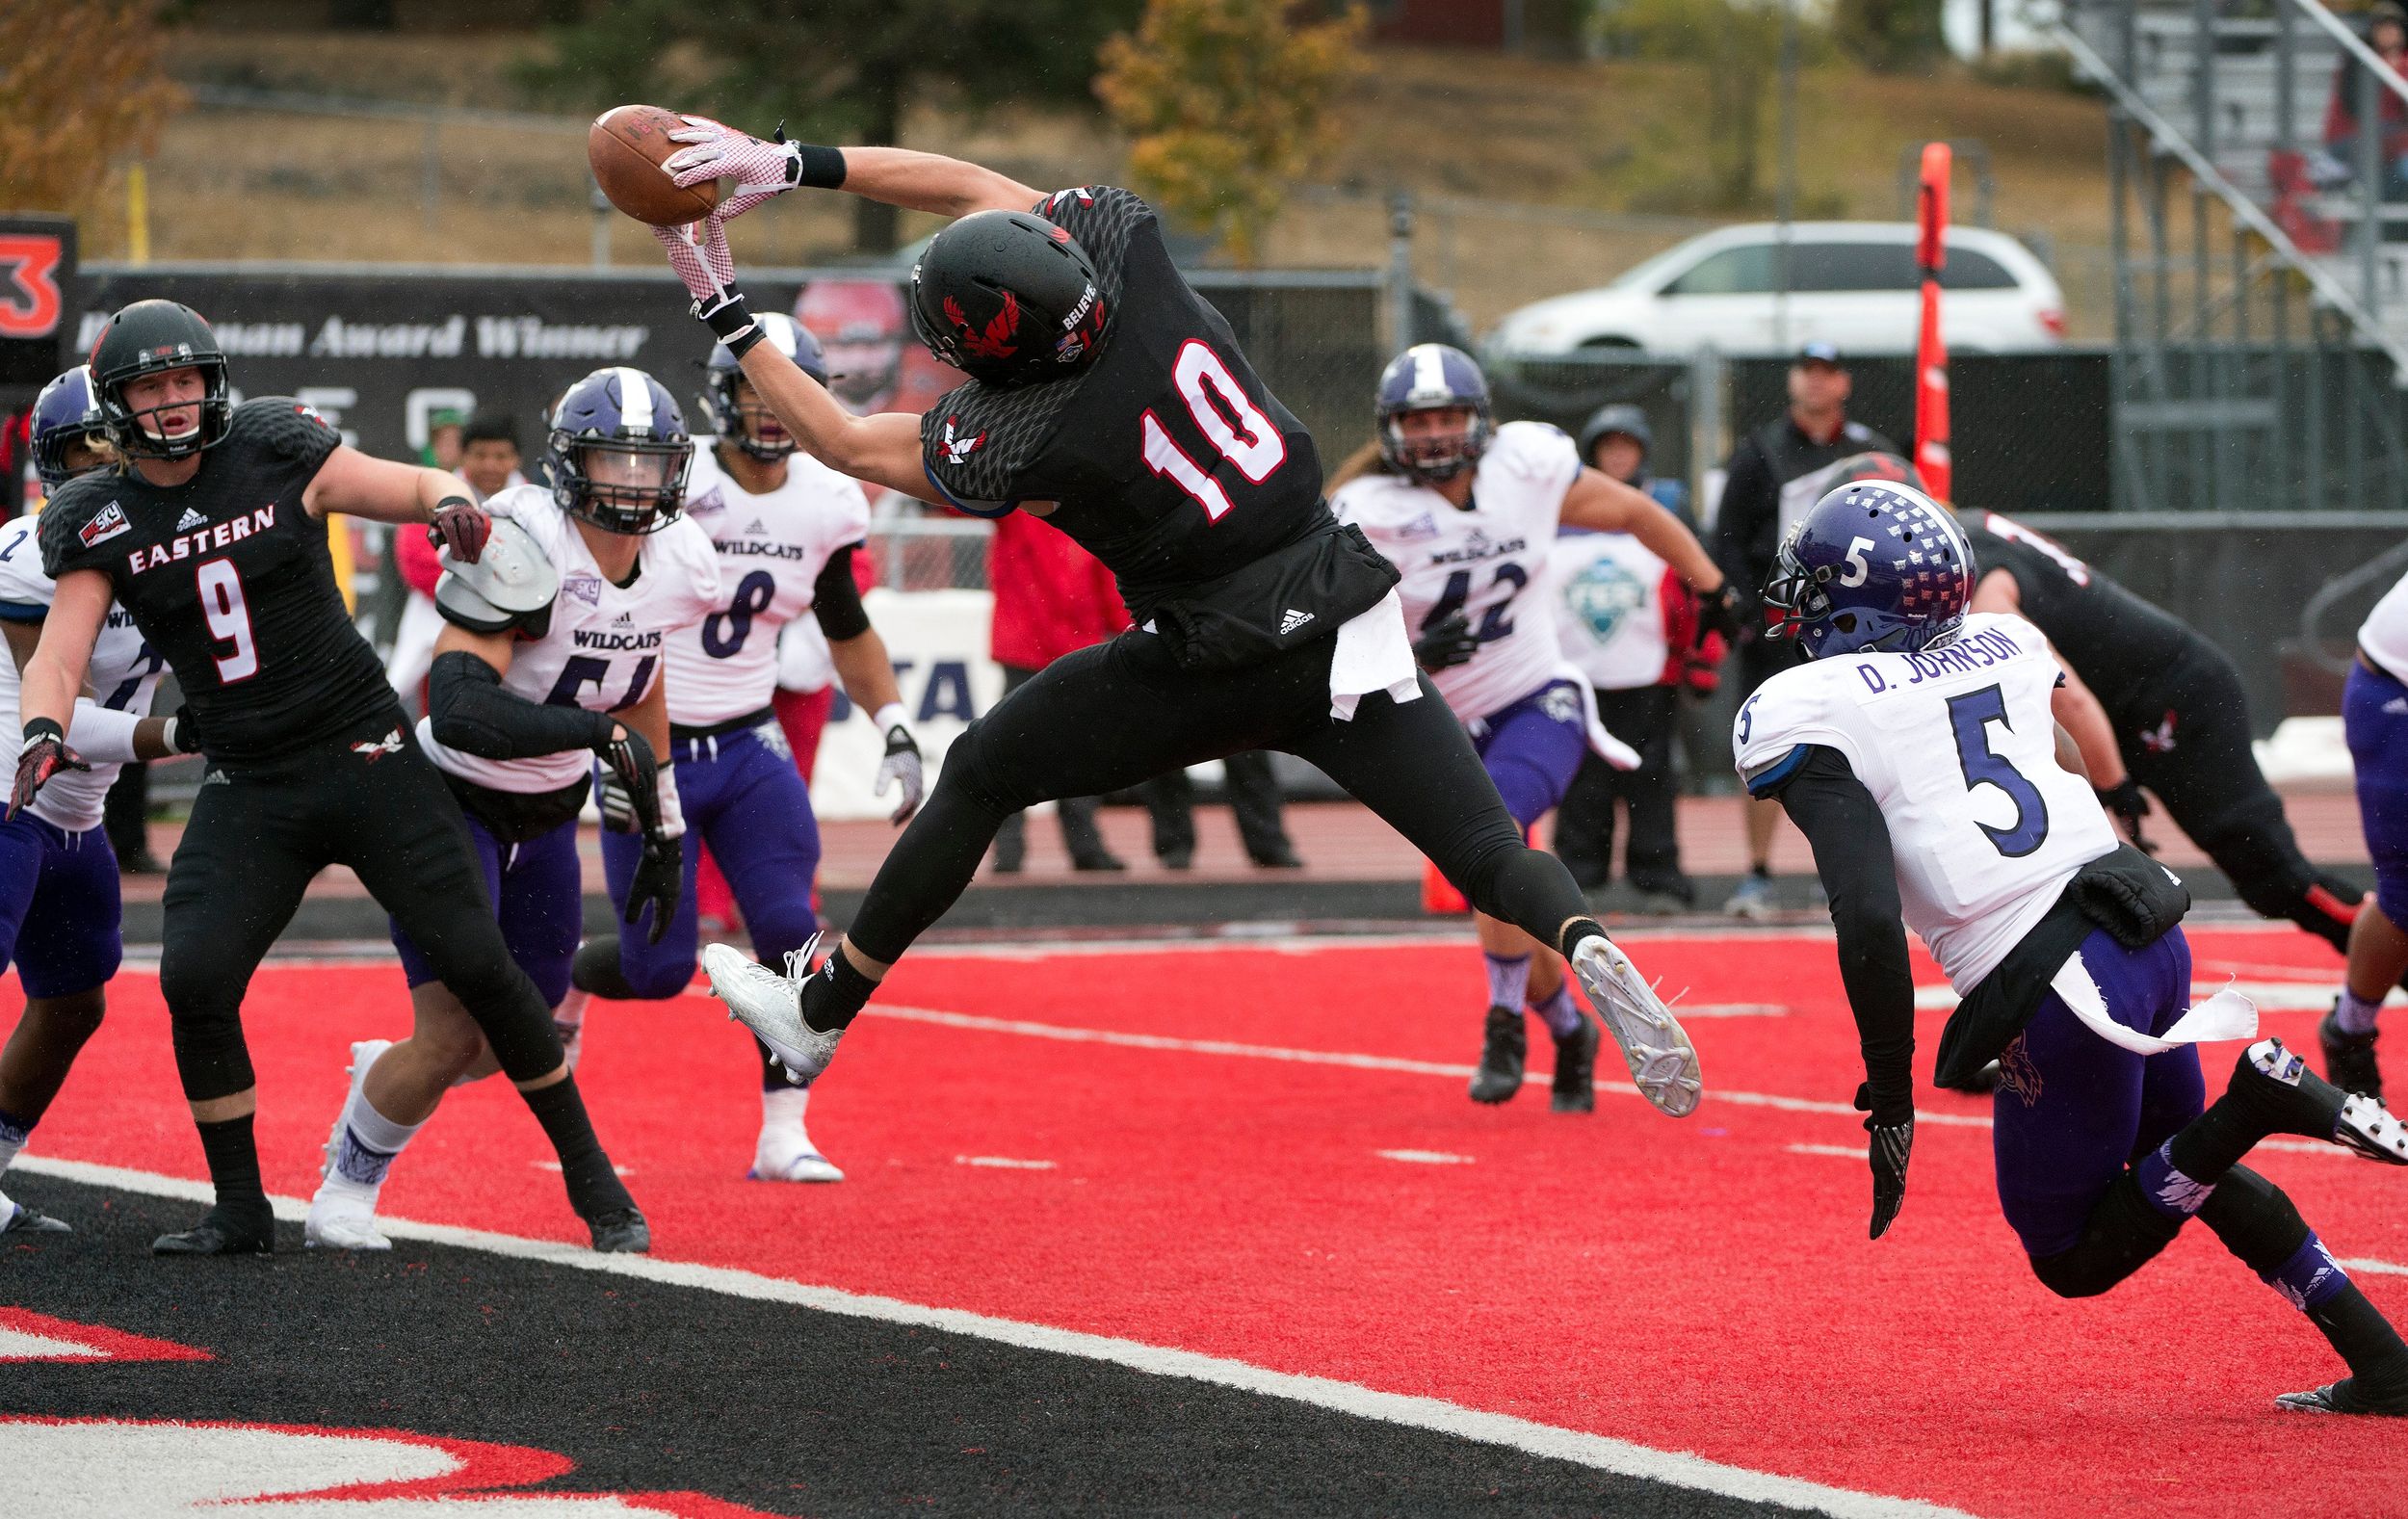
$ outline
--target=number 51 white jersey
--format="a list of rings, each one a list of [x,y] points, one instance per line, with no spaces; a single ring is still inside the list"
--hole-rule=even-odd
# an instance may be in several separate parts
[[[2017,615],[1968,615],[1961,632],[1944,644],[1919,652],[1837,655],[1777,672],[1742,706],[1735,724],[1733,751],[1753,795],[1770,795],[1803,763],[1810,746],[1839,750],[1878,803],[1890,834],[1904,920],[1924,942],[1961,996],[1977,984],[2053,906],[2078,869],[2116,849],[2117,837],[2088,782],[2057,765],[2051,699],[2062,674],[2039,631]]]

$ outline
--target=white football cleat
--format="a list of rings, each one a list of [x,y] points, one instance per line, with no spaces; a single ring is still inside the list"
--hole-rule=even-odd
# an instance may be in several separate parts
[[[306,1246],[364,1250],[389,1250],[392,1243],[376,1230],[374,1215],[381,1185],[356,1183],[342,1175],[336,1165],[346,1135],[347,1118],[353,1103],[361,1101],[360,1090],[371,1067],[393,1041],[369,1040],[353,1043],[349,1088],[323,1151],[322,1183],[315,1192],[303,1228]]]
[[[747,1173],[747,1180],[798,1183],[835,1183],[845,1181],[845,1173],[824,1156],[799,1128],[783,1124],[765,1125],[757,1140],[755,1158]]]
[[[1603,1026],[1620,1047],[1641,1095],[1665,1114],[1680,1117],[1694,1112],[1702,1096],[1702,1080],[1696,1052],[1678,1021],[1619,948],[1602,934],[1584,938],[1569,961]]]
[[[704,948],[700,958],[715,994],[728,1007],[730,1017],[744,1024],[765,1044],[792,1077],[806,1082],[825,1069],[845,1030],[839,1029],[823,1033],[809,1029],[800,1014],[800,985],[809,973],[809,957],[818,940],[816,934],[811,942],[786,956],[787,974],[779,975],[730,945],[713,944]]]

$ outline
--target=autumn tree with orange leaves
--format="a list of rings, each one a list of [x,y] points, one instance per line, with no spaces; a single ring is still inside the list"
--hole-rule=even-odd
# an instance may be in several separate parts
[[[0,210],[83,213],[92,210],[116,157],[152,151],[160,129],[186,98],[163,71],[158,0],[39,0],[39,4],[0,2]]]
[[[1132,184],[1178,222],[1213,235],[1241,263],[1253,263],[1293,182],[1333,143],[1338,128],[1330,108],[1355,68],[1367,15],[1357,5],[1331,21],[1297,25],[1296,7],[1284,0],[1151,0],[1136,34],[1116,36],[1104,45],[1096,92],[1119,125],[1133,136],[1130,170]]]

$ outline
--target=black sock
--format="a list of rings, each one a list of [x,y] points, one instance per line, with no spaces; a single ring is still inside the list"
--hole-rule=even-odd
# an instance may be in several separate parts
[[[254,1135],[254,1114],[246,1114],[236,1118],[196,1123],[216,1195],[215,1213],[252,1227],[271,1228],[274,1215],[264,1191]]]
[[[627,1001],[641,1000],[626,979],[621,960],[619,940],[615,934],[587,939],[580,944],[572,960],[572,984],[578,989],[606,999]]]
[[[612,1210],[634,1207],[632,1198],[619,1180],[593,1131],[573,1076],[542,1088],[520,1093],[555,1148],[572,1208],[585,1219]]]
[[[2322,1302],[2307,1310],[2307,1315],[2349,1367],[2353,1376],[2368,1383],[2359,1390],[2368,1393],[2408,1392],[2408,1346],[2384,1316],[2352,1281]]]
[[[800,995],[800,1014],[806,1026],[815,1032],[824,1033],[850,1026],[878,985],[855,968],[840,944],[819,971],[804,981]]]
[[[1568,958],[1577,949],[1583,940],[1591,936],[1606,937],[1606,931],[1598,921],[1591,917],[1583,916],[1574,918],[1564,927],[1558,940],[1559,952]]]
[[[2265,1084],[2241,1080],[2238,1069],[2232,1086],[2197,1118],[2176,1133],[2163,1148],[2170,1165],[2194,1181],[2213,1186],[2259,1142],[2273,1134],[2292,1131],[2296,1115],[2285,1110],[2280,1097]]]

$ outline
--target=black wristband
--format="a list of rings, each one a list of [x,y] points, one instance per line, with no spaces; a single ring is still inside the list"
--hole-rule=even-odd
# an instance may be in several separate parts
[[[445,509],[456,505],[465,509],[474,509],[475,503],[465,495],[455,493],[440,498],[433,508],[431,515],[439,515]]]
[[[847,177],[847,165],[841,148],[812,144],[798,144],[797,149],[798,171],[798,185],[804,187],[841,189]]]
[[[43,718],[35,718],[25,721],[21,728],[21,746],[27,746],[45,739],[64,743],[65,729],[54,720]]]
[[[697,300],[693,313],[708,327],[737,360],[766,336],[766,332],[750,314],[745,298],[741,292],[730,289],[721,291],[720,300],[707,306]]]

